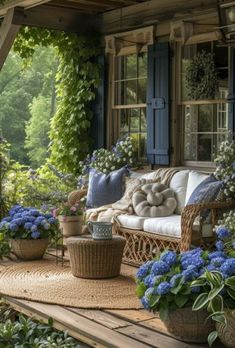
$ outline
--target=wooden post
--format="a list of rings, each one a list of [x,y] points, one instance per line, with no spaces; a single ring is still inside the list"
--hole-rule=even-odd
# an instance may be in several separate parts
[[[20,28],[20,25],[18,25],[12,24],[12,20],[14,15],[14,8],[8,10],[0,28],[0,69],[1,71],[3,65],[12,46],[16,36]]]

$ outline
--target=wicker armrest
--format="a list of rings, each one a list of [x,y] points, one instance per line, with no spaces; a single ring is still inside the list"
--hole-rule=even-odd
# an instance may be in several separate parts
[[[219,217],[223,214],[220,214],[226,211],[235,207],[235,200],[228,200],[221,202],[212,202],[196,204],[187,205],[183,210],[181,217],[181,237],[182,241],[181,250],[188,250],[190,245],[191,245],[193,225],[195,218],[199,215],[201,211],[207,210],[211,210],[212,216],[212,226],[215,226]]]
[[[68,196],[68,203],[71,205],[73,205],[80,201],[82,197],[84,197],[87,193],[87,189],[82,189],[75,191],[71,192]]]

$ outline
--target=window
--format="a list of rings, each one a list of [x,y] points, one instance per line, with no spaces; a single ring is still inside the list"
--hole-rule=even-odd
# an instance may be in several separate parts
[[[198,44],[185,46],[182,49],[181,103],[183,112],[184,128],[184,160],[187,165],[187,161],[212,162],[217,153],[220,143],[228,136],[228,104],[226,99],[228,94],[228,47],[219,47],[216,41]],[[219,86],[217,94],[213,100],[189,100],[185,84],[185,76],[187,63],[196,53],[202,51],[202,50],[213,53],[218,74]]]
[[[134,139],[135,155],[138,160],[142,162],[146,162],[146,139],[147,135],[146,112],[146,97],[147,75],[147,52],[143,52],[139,54],[135,53],[123,56],[118,56],[114,57],[114,79],[113,83],[114,87],[113,104],[113,112],[118,121],[118,130],[119,136],[129,135]]]

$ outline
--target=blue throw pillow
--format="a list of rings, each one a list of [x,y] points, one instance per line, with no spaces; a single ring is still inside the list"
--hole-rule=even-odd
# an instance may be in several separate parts
[[[223,181],[219,181],[212,175],[211,175],[200,183],[195,189],[191,195],[187,203],[187,205],[191,204],[202,203],[207,203],[213,201],[215,201],[218,196],[223,185]],[[202,218],[205,219],[207,218],[210,212],[211,211],[207,209],[201,213]]]
[[[87,197],[87,208],[101,207],[100,206],[113,203],[117,201],[121,198],[123,194],[124,182],[124,176],[128,174],[129,170],[125,167],[107,174],[102,173],[92,168],[89,173],[89,183]]]

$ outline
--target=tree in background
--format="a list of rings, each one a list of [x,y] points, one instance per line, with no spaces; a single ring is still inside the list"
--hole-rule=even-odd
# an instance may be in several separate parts
[[[28,66],[24,66],[21,58],[16,53],[11,52],[6,61],[0,75],[0,133],[11,145],[11,158],[16,160],[23,164],[30,164],[39,165],[43,163],[45,157],[40,157],[39,161],[35,162],[35,156],[31,157],[34,150],[40,153],[45,153],[49,142],[47,135],[50,127],[50,119],[53,115],[55,110],[55,94],[54,90],[55,74],[58,64],[54,49],[51,47],[44,48],[39,46],[36,50],[31,62]],[[44,129],[45,139],[40,139],[39,134],[42,130],[41,125]],[[45,102],[43,109],[43,114],[39,115],[42,110],[42,98]],[[29,156],[25,150],[25,141],[27,135],[26,146]],[[41,122],[37,122],[37,118],[40,118]],[[38,97],[40,102],[36,103]],[[37,125],[32,125],[35,121]],[[34,111],[34,118],[32,114]]]

